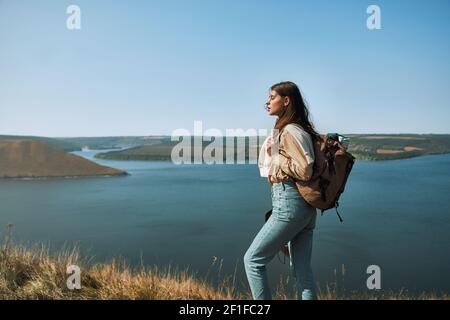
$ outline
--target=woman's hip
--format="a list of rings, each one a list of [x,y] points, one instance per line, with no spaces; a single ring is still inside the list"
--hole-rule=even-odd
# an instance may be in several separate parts
[[[299,221],[315,218],[316,213],[316,209],[306,202],[300,194],[295,183],[292,179],[290,180],[277,183],[272,186],[272,207],[274,218],[279,218],[277,219],[287,221],[294,220]]]

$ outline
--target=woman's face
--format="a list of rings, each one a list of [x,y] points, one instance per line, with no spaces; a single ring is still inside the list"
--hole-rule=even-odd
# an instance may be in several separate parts
[[[266,103],[266,107],[269,114],[270,115],[278,116],[282,111],[289,103],[289,98],[280,96],[276,91],[272,90],[271,91],[268,98],[268,99]]]

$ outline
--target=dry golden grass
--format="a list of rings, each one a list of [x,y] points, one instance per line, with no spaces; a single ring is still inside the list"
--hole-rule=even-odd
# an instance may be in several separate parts
[[[155,268],[150,269],[142,267],[134,270],[123,262],[115,261],[105,264],[91,264],[86,260],[82,260],[77,250],[67,250],[57,255],[51,255],[45,247],[30,249],[19,247],[7,248],[3,247],[0,253],[0,299],[128,299],[155,299],[159,300],[172,299],[195,299],[218,300],[245,299],[250,297],[234,292],[232,284],[229,278],[224,280],[218,288],[214,288],[206,282],[196,278],[185,271],[173,270],[169,267],[164,270]],[[75,265],[81,268],[81,289],[69,290],[66,283],[70,274],[66,274],[67,266]]]
[[[77,250],[64,250],[58,254],[52,254],[43,246],[32,249],[10,245],[8,241],[0,248],[0,299],[75,299],[86,300],[90,299],[101,300],[119,299],[123,300],[134,299],[144,300],[148,299],[157,300],[234,300],[251,299],[250,293],[242,293],[236,291],[234,278],[226,278],[216,287],[211,286],[208,282],[192,275],[185,271],[173,270],[169,267],[164,270],[155,268],[150,269],[142,267],[134,270],[122,262],[116,261],[104,264],[91,264],[88,259],[82,259]],[[450,299],[450,295],[424,294],[417,296],[411,296],[405,291],[379,294],[359,293],[343,293],[336,285],[332,284],[319,291],[319,300],[348,300],[387,299],[392,300],[427,299]],[[78,265],[81,270],[81,289],[69,290],[66,283],[69,276],[66,272],[68,265]],[[297,298],[288,296],[286,288],[290,286],[289,279],[280,278],[274,298],[281,300]]]

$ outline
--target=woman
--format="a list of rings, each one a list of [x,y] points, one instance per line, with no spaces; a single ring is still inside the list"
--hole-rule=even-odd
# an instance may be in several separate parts
[[[311,265],[311,258],[313,234],[316,218],[316,209],[304,201],[296,187],[294,179],[307,181],[311,178],[313,171],[314,157],[313,140],[317,133],[309,118],[309,113],[297,85],[291,82],[282,82],[272,86],[266,108],[269,114],[278,117],[275,125],[273,137],[269,136],[262,146],[258,162],[262,176],[267,176],[269,182],[272,186],[272,214],[254,239],[244,257],[245,268],[252,294],[254,299],[272,299],[266,272],[266,266],[284,245],[288,244],[290,255],[290,261],[299,298],[306,300],[317,299],[315,285]]]

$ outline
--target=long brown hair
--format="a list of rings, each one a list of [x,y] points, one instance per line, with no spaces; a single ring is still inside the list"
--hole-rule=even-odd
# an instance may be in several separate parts
[[[318,132],[315,129],[310,119],[310,114],[308,109],[298,87],[295,83],[289,81],[285,81],[273,85],[270,89],[276,91],[280,96],[285,97],[289,97],[290,101],[289,105],[282,112],[279,116],[275,124],[274,129],[282,130],[286,125],[291,123],[295,123],[301,126],[304,130],[310,134],[313,139],[318,136]]]

